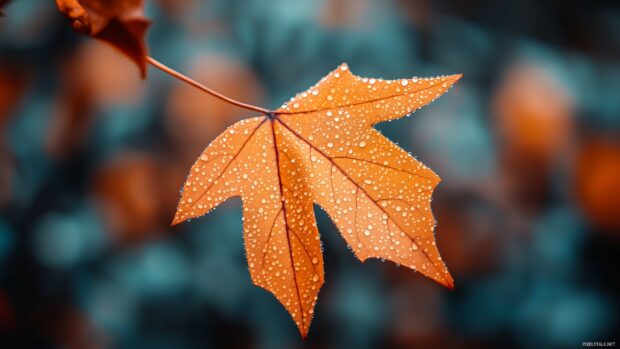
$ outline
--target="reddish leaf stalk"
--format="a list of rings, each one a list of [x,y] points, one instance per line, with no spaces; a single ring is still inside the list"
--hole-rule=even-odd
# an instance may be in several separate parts
[[[262,114],[267,114],[271,113],[271,111],[260,107],[238,101],[215,91],[186,76],[163,64],[148,55],[147,62],[153,66],[172,76],[213,96],[228,103],[245,109],[252,110],[258,112]]]

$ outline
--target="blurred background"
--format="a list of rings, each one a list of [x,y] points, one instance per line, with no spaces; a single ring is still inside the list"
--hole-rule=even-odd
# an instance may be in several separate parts
[[[620,10],[616,1],[507,0],[503,1],[357,0],[288,1],[282,0],[147,0],[146,14],[154,20],[148,36],[151,56],[231,97],[273,109],[344,61],[361,76],[393,78],[461,73],[465,76],[445,96],[408,118],[378,126],[382,131],[444,178],[434,196],[438,246],[456,281],[453,293],[406,268],[374,260],[361,264],[351,253],[327,216],[318,209],[318,218],[324,249],[326,277],[308,339],[302,342],[291,318],[273,296],[251,284],[243,250],[240,200],[230,200],[206,217],[169,229],[185,174],[201,150],[231,123],[253,114],[227,105],[152,69],[144,82],[133,64],[108,46],[74,33],[51,1],[19,0],[10,3],[0,21],[0,331],[2,348],[458,348],[581,347],[583,341],[616,341],[619,326],[620,178]]]

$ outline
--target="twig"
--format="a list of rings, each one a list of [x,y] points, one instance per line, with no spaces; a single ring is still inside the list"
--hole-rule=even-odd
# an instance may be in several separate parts
[[[197,88],[205,92],[230,104],[246,109],[256,111],[262,114],[267,114],[271,113],[271,111],[260,107],[238,101],[217,92],[180,73],[149,56],[147,58],[147,62],[155,67],[172,76]]]

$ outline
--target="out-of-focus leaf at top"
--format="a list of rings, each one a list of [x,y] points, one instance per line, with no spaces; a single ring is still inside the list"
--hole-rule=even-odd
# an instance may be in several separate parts
[[[77,31],[108,43],[115,47],[132,60],[139,67],[142,78],[146,77],[146,65],[147,49],[145,41],[145,33],[151,21],[144,17],[142,0],[55,0],[61,13],[70,20],[72,27]]]

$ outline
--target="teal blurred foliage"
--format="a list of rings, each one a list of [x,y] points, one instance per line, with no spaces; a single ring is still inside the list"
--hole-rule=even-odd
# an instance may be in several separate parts
[[[74,33],[50,1],[13,0],[0,23],[0,344],[4,348],[357,348],[470,348],[581,347],[583,341],[617,341],[618,328],[618,265],[620,229],[620,12],[615,2],[516,1],[280,0],[147,1],[146,14],[154,20],[147,39],[153,57],[233,97],[273,109],[345,61],[357,75],[388,78],[464,73],[464,78],[442,98],[407,118],[377,126],[385,134],[433,169],[444,179],[434,195],[438,246],[457,283],[453,293],[408,269],[374,260],[362,264],[356,260],[327,216],[316,208],[325,257],[326,283],[320,295],[308,340],[302,341],[290,317],[273,296],[251,284],[244,255],[240,201],[232,199],[207,216],[172,228],[168,228],[186,172],[202,148],[228,125],[253,114],[223,104],[151,68],[147,81],[140,81],[136,68],[112,49]]]

